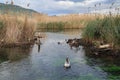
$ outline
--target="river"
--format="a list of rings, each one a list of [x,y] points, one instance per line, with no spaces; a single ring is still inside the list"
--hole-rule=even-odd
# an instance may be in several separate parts
[[[111,56],[107,57],[98,57],[90,54],[89,50],[85,50],[83,46],[79,46],[79,48],[72,48],[72,50],[68,44],[66,44],[65,40],[71,38],[80,38],[81,32],[81,30],[67,30],[69,31],[50,32],[40,32],[45,35],[45,36],[46,37],[41,39],[42,44],[39,46],[36,44],[35,44],[28,49],[29,48],[12,48],[0,49],[0,80],[120,80],[120,74],[117,70],[117,72],[109,71],[108,66],[113,65],[111,66],[116,67],[120,70],[120,68],[118,67],[120,63],[118,60],[119,59],[113,59]],[[71,67],[70,69],[66,69],[63,67],[65,60],[67,56],[69,57],[71,65]],[[60,42],[60,44],[57,43]]]

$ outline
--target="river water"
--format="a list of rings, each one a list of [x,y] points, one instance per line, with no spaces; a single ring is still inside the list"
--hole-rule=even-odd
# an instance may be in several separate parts
[[[113,59],[111,56],[107,57],[101,57],[101,58],[90,54],[89,49],[87,50],[85,50],[83,46],[81,46],[78,48],[72,48],[72,50],[68,44],[66,44],[65,39],[74,38],[80,38],[80,36],[81,30],[70,30],[70,31],[50,32],[40,32],[45,35],[45,36],[46,37],[41,39],[42,44],[39,46],[36,44],[35,44],[29,48],[14,48],[0,49],[0,80],[120,80],[120,75],[118,71],[117,72],[113,71],[109,71],[108,66],[111,65],[114,67],[117,67],[118,70],[120,70],[118,66],[120,64],[117,58],[117,62],[116,64],[116,59]],[[70,69],[66,69],[63,67],[65,60],[67,56],[69,57],[71,65],[71,67]],[[60,44],[57,43],[60,42]]]

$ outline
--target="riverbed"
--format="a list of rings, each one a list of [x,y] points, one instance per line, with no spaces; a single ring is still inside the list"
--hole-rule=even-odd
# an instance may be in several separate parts
[[[41,43],[43,43],[39,46],[36,44],[35,44],[28,49],[29,48],[10,48],[0,49],[0,80],[120,80],[120,74],[118,70],[120,70],[120,65],[119,58],[114,59],[114,58],[110,56],[106,57],[100,57],[93,55],[91,55],[88,48],[87,50],[82,46],[77,47],[79,48],[71,48],[67,43],[66,45],[66,40],[72,38],[81,38],[81,30],[70,30],[66,31],[55,31],[39,32],[42,34],[46,35],[45,37],[41,39]],[[66,57],[69,57],[71,65],[71,68],[67,69],[63,68]],[[118,69],[117,72],[113,71],[110,71],[108,68],[112,67],[110,66],[119,68]],[[60,42],[60,44],[57,43]]]

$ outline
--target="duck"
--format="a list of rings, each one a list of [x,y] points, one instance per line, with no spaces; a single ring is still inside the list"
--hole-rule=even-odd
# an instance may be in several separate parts
[[[36,38],[38,39],[34,42],[39,45],[41,44],[41,42],[40,38]]]
[[[59,41],[58,44],[61,44]]]
[[[70,68],[71,67],[70,62],[68,56],[65,61],[64,66],[66,68]]]

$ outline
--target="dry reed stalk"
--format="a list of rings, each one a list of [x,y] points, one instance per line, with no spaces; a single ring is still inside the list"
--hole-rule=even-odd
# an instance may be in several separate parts
[[[36,16],[35,18],[37,21],[39,25],[41,23],[44,24],[52,23],[50,24],[54,23],[52,24],[56,23],[60,23],[59,22],[65,23],[64,28],[83,28],[86,24],[87,22],[93,20],[97,18],[95,16],[91,14],[92,15],[83,14],[85,15],[81,14],[71,14],[71,15],[57,16],[48,16],[44,15],[40,16]],[[101,16],[100,14],[99,16]]]
[[[3,21],[4,25],[4,27],[1,33],[3,34],[0,36],[6,43],[14,43],[23,41],[27,41],[30,37],[31,39],[35,30],[35,23],[36,25],[35,21],[30,20],[32,19],[27,20],[26,18],[24,19],[23,17],[19,16],[14,16],[6,14],[4,15],[0,15],[0,20]],[[25,36],[25,38],[22,37]],[[5,36],[2,36],[3,35]]]

